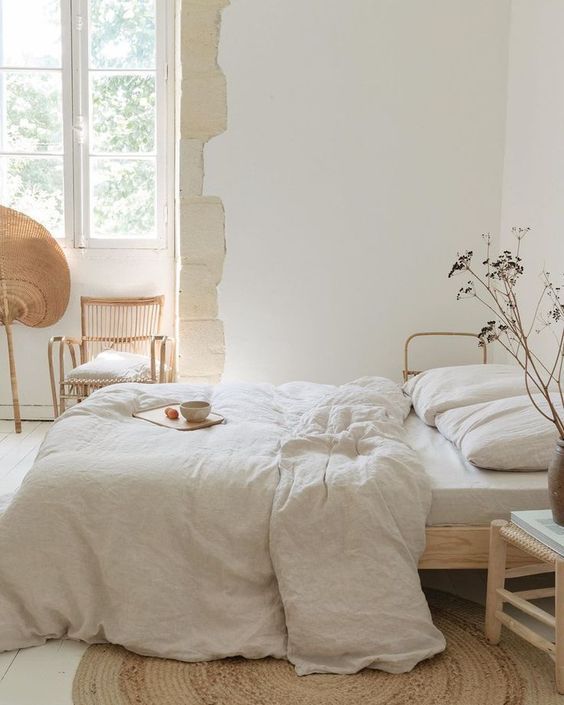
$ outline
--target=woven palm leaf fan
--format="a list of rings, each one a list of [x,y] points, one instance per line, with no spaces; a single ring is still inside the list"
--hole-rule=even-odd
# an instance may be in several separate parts
[[[70,290],[70,274],[64,253],[58,243],[43,226],[20,212],[0,206],[0,324],[4,326],[6,332],[15,424],[16,432],[21,432],[21,423],[12,331],[12,325],[16,320],[30,327],[46,327],[54,324],[61,318],[67,308]]]

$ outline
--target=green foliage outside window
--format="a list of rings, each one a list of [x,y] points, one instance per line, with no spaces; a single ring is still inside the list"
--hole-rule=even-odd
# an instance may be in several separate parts
[[[91,69],[148,69],[147,73],[91,73],[91,152],[107,155],[155,153],[155,0],[90,0],[90,39]],[[39,152],[62,154],[62,78],[60,72],[0,71],[0,149],[4,151],[35,154]],[[93,159],[91,166],[93,235],[104,237],[150,237],[155,235],[155,159]],[[6,203],[35,217],[57,235],[63,235],[63,157],[0,157],[0,196]],[[45,0],[45,14],[54,16],[59,14],[59,0]],[[0,0],[0,10],[3,3],[15,0]],[[0,66],[3,61],[0,42]],[[34,66],[38,65],[34,54]]]

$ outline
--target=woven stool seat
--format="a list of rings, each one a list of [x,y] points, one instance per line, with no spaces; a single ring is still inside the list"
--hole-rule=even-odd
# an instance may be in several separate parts
[[[542,561],[553,565],[559,557],[558,554],[516,525],[509,523],[500,529],[500,534],[504,537],[506,541],[526,552],[532,556]]]

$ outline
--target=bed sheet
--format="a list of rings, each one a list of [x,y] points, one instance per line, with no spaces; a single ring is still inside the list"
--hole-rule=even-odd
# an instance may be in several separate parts
[[[434,428],[427,425],[412,410],[405,424],[409,444],[418,454],[431,481],[432,493],[432,506],[426,524],[432,526],[450,524],[487,524],[495,518],[509,518],[510,512],[529,509],[546,509],[549,505],[546,472],[503,472],[480,469],[467,462],[459,451]]]

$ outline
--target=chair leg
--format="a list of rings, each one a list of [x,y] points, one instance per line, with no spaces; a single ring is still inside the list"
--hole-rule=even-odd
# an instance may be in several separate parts
[[[54,384],[52,386],[52,399],[53,413],[53,417],[54,419],[58,418],[59,414],[59,406],[57,400],[56,392],[56,388]]]
[[[53,341],[51,340],[48,347],[48,358],[50,379],[50,383],[52,398],[54,418],[55,420],[59,415],[59,410],[57,396],[57,387],[55,378],[53,356]]]
[[[4,326],[7,338],[10,377],[12,394],[14,418],[15,429],[16,433],[21,433],[22,428],[21,423],[21,419],[19,397],[16,373],[15,361],[11,323],[7,321],[5,321]]]
[[[496,612],[503,609],[503,602],[496,590],[504,588],[505,582],[506,560],[506,544],[499,530],[508,523],[503,520],[495,520],[491,522],[490,531],[489,558],[488,568],[486,613],[485,624],[485,636],[489,643],[496,644],[500,642],[502,622],[496,617]]]
[[[168,382],[176,382],[176,342],[174,339],[170,341],[169,366]]]

